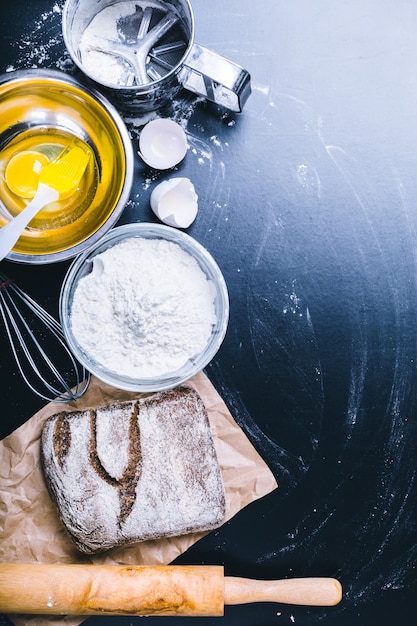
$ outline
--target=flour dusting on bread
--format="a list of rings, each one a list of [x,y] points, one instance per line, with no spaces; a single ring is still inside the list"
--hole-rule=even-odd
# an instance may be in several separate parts
[[[45,479],[62,521],[79,549],[88,554],[125,544],[215,529],[223,523],[225,514],[224,487],[205,407],[198,393],[185,385],[177,388],[133,401],[120,402],[93,410],[59,413],[50,417],[44,425],[41,446]]]

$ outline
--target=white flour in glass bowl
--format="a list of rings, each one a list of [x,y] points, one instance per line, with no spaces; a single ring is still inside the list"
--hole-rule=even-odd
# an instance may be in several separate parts
[[[99,363],[120,375],[132,378],[147,378],[178,370],[191,358],[202,351],[208,343],[216,318],[214,303],[215,293],[213,282],[208,279],[196,260],[176,243],[161,239],[131,238],[117,244],[94,257],[92,272],[80,279],[74,294],[71,313],[72,332],[79,345]]]

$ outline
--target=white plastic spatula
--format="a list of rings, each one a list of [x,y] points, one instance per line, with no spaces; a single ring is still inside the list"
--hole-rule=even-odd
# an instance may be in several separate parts
[[[91,150],[83,142],[73,141],[51,162],[42,168],[39,175],[39,182],[35,196],[25,209],[7,224],[0,229],[0,261],[4,258],[15,245],[23,231],[36,214],[48,204],[62,198],[69,197],[77,188],[84,173],[91,155]]]

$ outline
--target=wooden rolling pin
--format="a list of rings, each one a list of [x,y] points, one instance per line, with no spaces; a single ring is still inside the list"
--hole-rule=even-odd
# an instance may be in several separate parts
[[[140,615],[223,616],[224,605],[258,602],[271,602],[321,606],[333,606],[341,600],[342,592],[340,583],[332,578],[300,578],[271,581],[265,581],[225,577],[222,566],[134,566],[100,565],[0,564],[0,612],[7,613],[55,615]]]

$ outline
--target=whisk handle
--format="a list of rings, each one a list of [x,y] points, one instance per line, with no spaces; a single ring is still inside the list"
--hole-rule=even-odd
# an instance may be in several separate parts
[[[8,223],[0,229],[0,261],[5,258],[12,249],[18,240],[20,236],[26,227],[33,218],[45,205],[58,199],[59,195],[58,191],[42,183],[40,183],[33,199],[27,206],[27,207]]]

